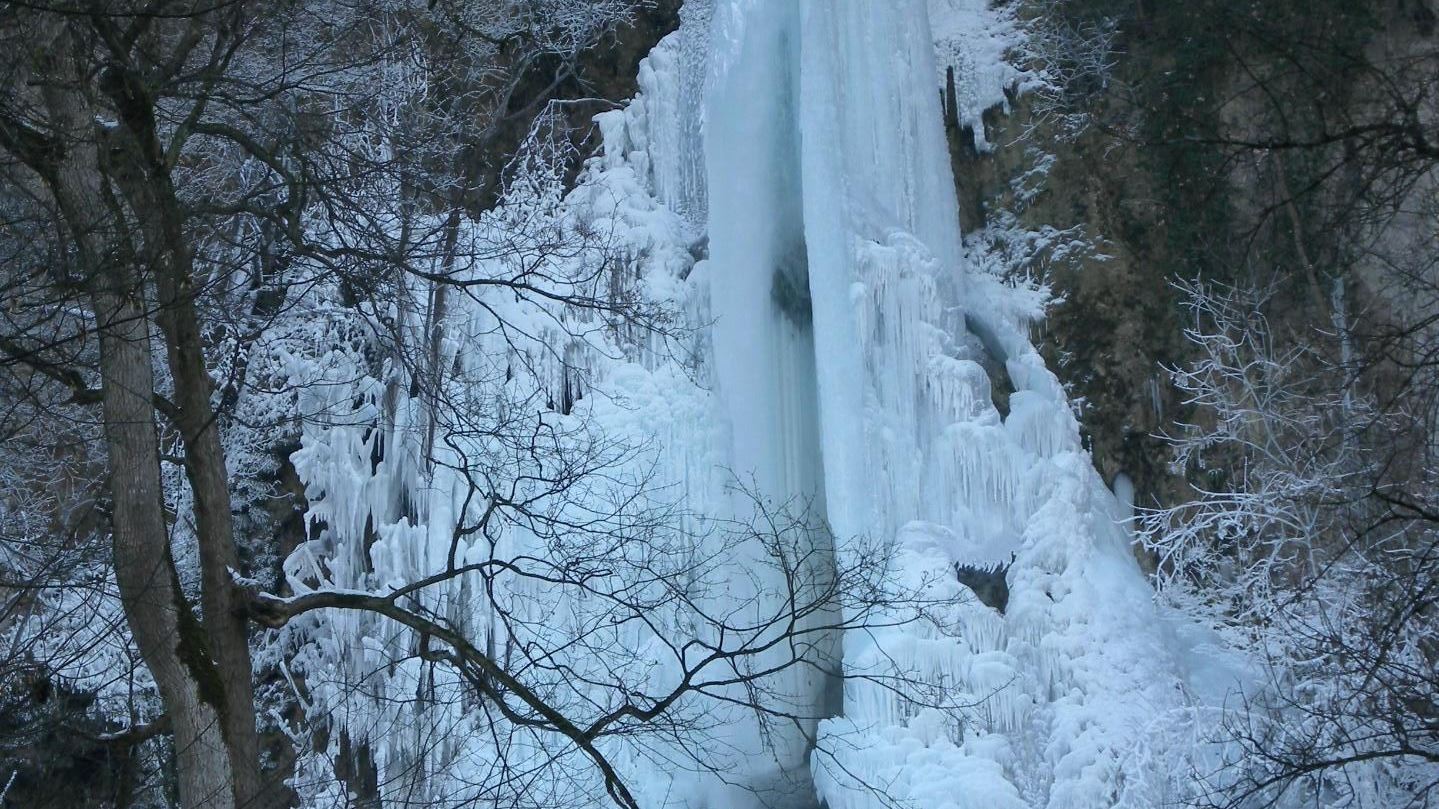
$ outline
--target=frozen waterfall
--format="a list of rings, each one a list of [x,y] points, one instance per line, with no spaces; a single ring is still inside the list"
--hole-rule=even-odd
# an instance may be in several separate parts
[[[965,0],[689,0],[679,28],[642,63],[639,95],[625,108],[598,116],[605,145],[563,204],[612,237],[633,261],[636,293],[677,306],[700,331],[688,360],[644,346],[565,347],[562,367],[539,351],[527,365],[542,382],[582,371],[587,394],[575,409],[599,430],[655,449],[640,462],[689,512],[743,518],[748,505],[725,485],[736,477],[774,501],[807,503],[836,539],[818,552],[842,566],[860,538],[879,539],[896,549],[889,577],[932,598],[930,609],[897,613],[819,645],[814,666],[780,675],[799,727],[762,734],[746,711],[690,706],[715,724],[715,772],[663,769],[639,751],[613,752],[644,806],[751,807],[771,802],[842,809],[885,806],[1083,809],[1155,803],[1165,788],[1147,729],[1183,712],[1191,699],[1175,627],[1157,608],[1129,548],[1120,507],[1094,471],[1062,389],[1028,340],[1034,297],[963,264],[956,199],[939,105],[930,6],[986,6]],[[376,463],[366,417],[309,430],[296,461],[327,534],[286,564],[298,588],[306,570],[325,568],[337,586],[421,579],[440,568],[465,492],[444,463],[427,469],[396,426],[386,458]],[[461,709],[410,721],[443,740],[435,754],[393,738],[380,747],[379,766],[410,766],[417,755],[451,756],[426,768],[431,785],[486,742],[451,735],[467,721]],[[457,309],[446,350],[477,385],[500,372],[474,358],[519,349],[497,345],[485,311]],[[960,565],[1003,570],[1009,595],[1002,611],[980,602],[955,576]],[[417,676],[400,670],[364,686],[389,711],[415,710],[385,694],[414,692]],[[336,384],[307,408],[326,413],[381,390]],[[752,597],[758,585],[743,574],[753,559],[730,558],[724,597]],[[985,366],[1003,365],[1015,389],[1004,415],[996,408]],[[394,630],[340,626],[332,644],[343,649],[346,631],[376,645],[397,642]],[[927,703],[884,686],[895,678],[925,683]],[[563,603],[546,622],[587,621],[583,605]],[[504,536],[505,548],[544,547],[517,529]],[[464,602],[458,588],[431,605],[441,615]],[[455,620],[481,633],[492,616],[466,613]],[[642,632],[615,639],[641,650],[652,641]],[[395,424],[418,417],[399,402]],[[633,676],[664,678],[656,665]]]
[[[926,3],[917,0],[754,2],[720,0],[703,18],[710,31],[704,82],[677,82],[704,92],[703,153],[651,158],[647,166],[704,164],[708,185],[709,259],[702,271],[713,310],[714,381],[731,431],[728,463],[754,474],[768,493],[818,495],[843,557],[849,537],[882,536],[901,545],[898,578],[933,579],[958,598],[948,612],[887,631],[851,632],[841,640],[846,683],[841,715],[823,722],[813,760],[818,793],[833,809],[884,805],[882,798],[922,806],[1106,807],[1125,802],[1146,805],[1159,778],[1121,774],[1136,763],[1146,727],[1184,706],[1182,662],[1129,549],[1121,511],[1092,468],[1062,390],[1027,339],[1031,312],[1024,296],[961,265],[957,207],[934,78],[937,74]],[[1009,607],[1003,614],[981,604],[953,579],[954,565],[1008,565]],[[915,674],[935,684],[950,703],[967,705],[961,727],[952,715],[905,702],[878,684],[887,673]],[[1003,363],[1016,389],[1004,418],[993,405],[982,360]],[[669,187],[676,181],[654,175],[652,187]]]

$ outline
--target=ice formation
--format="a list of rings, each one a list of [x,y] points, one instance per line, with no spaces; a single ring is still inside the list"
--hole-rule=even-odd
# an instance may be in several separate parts
[[[617,474],[585,495],[604,503],[641,477],[651,498],[682,506],[685,514],[743,518],[747,507],[725,484],[739,477],[768,499],[809,501],[836,539],[822,551],[841,567],[862,538],[879,538],[895,549],[891,580],[925,594],[931,609],[896,608],[889,626],[832,637],[821,666],[844,672],[842,705],[821,673],[797,675],[780,689],[810,723],[789,733],[759,734],[746,712],[685,704],[714,727],[714,772],[656,766],[664,751],[611,750],[644,806],[756,806],[771,785],[799,783],[792,805],[1082,809],[1159,803],[1164,779],[1134,770],[1153,758],[1148,728],[1187,706],[1186,664],[1130,552],[1123,509],[1095,473],[1062,390],[1027,338],[1037,297],[965,265],[936,79],[935,39],[924,0],[690,0],[679,27],[641,65],[639,95],[625,108],[598,116],[604,147],[566,198],[525,197],[523,187],[463,237],[478,240],[538,211],[606,235],[605,257],[573,256],[579,285],[591,260],[624,259],[623,290],[675,310],[699,330],[678,348],[667,338],[586,328],[580,316],[500,294],[451,307],[440,348],[452,398],[486,414],[507,405],[487,392],[521,377],[550,398],[531,403],[559,441],[593,440]],[[393,589],[487,554],[567,554],[564,539],[510,526],[494,542],[456,541],[455,526],[474,512],[463,470],[478,459],[490,474],[522,480],[497,429],[442,424],[448,442],[432,442],[431,413],[398,381],[337,350],[323,365],[329,384],[306,386],[307,431],[295,462],[309,492],[313,538],[286,562],[293,588]],[[467,800],[465,772],[494,759],[473,703],[413,698],[458,684],[410,654],[413,638],[386,622],[354,615],[320,625],[300,659],[312,692],[334,703],[307,708],[354,721],[346,736],[373,744],[380,783],[394,800]],[[516,591],[498,597],[521,612],[520,625],[563,634],[591,624],[594,606],[563,592]],[[472,575],[424,592],[424,606],[480,640],[502,638],[493,615],[469,607]],[[674,672],[650,652],[660,632],[624,626],[609,636],[636,682],[662,682]],[[1004,568],[1009,597],[1003,613],[978,601],[955,577],[956,564]],[[744,554],[706,571],[728,597],[746,598]],[[516,733],[506,740],[512,756],[563,757],[562,741]],[[609,697],[557,683],[551,698],[580,714]],[[1014,389],[1002,414],[985,367],[1003,367]],[[982,4],[932,0],[948,21],[982,15]],[[576,806],[603,795],[569,785],[548,799]],[[889,677],[925,685],[926,701],[885,686]],[[582,673],[600,665],[581,649],[562,664]],[[324,679],[361,684],[359,692],[313,686]],[[500,258],[474,274],[512,272]]]

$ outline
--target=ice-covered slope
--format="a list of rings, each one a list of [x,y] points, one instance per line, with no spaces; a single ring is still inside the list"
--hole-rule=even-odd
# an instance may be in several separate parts
[[[832,807],[880,805],[855,780],[885,785],[885,797],[930,804],[1112,806],[1122,798],[1122,761],[1149,722],[1176,702],[1178,681],[1145,580],[1131,557],[1113,499],[1090,465],[1062,390],[1027,340],[1025,316],[1005,289],[958,264],[958,217],[934,82],[933,49],[924,3],[801,3],[801,128],[806,240],[809,247],[829,515],[840,537],[879,533],[905,545],[903,575],[944,575],[956,564],[1008,564],[1009,601],[1003,615],[969,600],[927,627],[924,621],[885,633],[850,633],[843,643],[848,673],[913,670],[947,688],[949,703],[974,703],[962,727],[949,715],[900,701],[862,679],[847,687],[844,716],[826,723],[827,742],[816,755],[822,792]],[[979,362],[983,351],[1005,365],[1015,388],[1003,419],[994,407]]]
[[[765,498],[810,500],[833,531],[836,546],[817,549],[842,567],[863,538],[877,538],[898,548],[889,576],[936,599],[924,610],[896,607],[886,628],[849,631],[822,649],[818,666],[773,689],[803,721],[793,730],[762,734],[747,713],[713,705],[714,774],[656,768],[664,751],[613,750],[644,805],[747,806],[763,800],[753,790],[800,782],[787,801],[848,807],[1101,807],[1155,804],[1166,785],[1150,771],[1152,726],[1186,706],[1186,685],[1170,634],[1130,553],[1118,506],[1092,468],[1062,390],[1028,340],[1028,324],[1040,314],[1037,294],[965,267],[936,83],[933,37],[924,0],[690,0],[681,25],[641,66],[640,95],[624,109],[599,116],[605,147],[566,200],[544,203],[585,221],[634,266],[625,291],[670,305],[699,330],[687,350],[606,334],[575,341],[576,329],[547,330],[546,319],[571,317],[512,303],[454,307],[445,347],[458,390],[473,398],[520,367],[542,388],[583,386],[586,395],[554,423],[580,423],[621,445],[653,450],[626,460],[689,513],[742,518],[748,505],[725,490],[726,479],[748,480]],[[314,415],[368,405],[309,429],[296,460],[325,536],[298,551],[287,566],[297,589],[314,579],[355,590],[423,578],[443,568],[466,492],[455,455],[491,452],[481,437],[425,446],[421,407],[397,388],[345,368],[305,406]],[[403,633],[379,624],[336,626],[311,647],[309,676],[364,680],[364,695],[335,695],[331,713],[348,700],[373,700],[350,734],[374,737],[377,726],[407,728],[378,746],[381,781],[392,771],[410,792],[463,800],[465,768],[480,767],[495,754],[460,701],[425,705],[406,699],[428,675],[410,662],[377,676],[368,663],[347,664],[343,648],[360,638],[375,660],[386,645],[406,649]],[[1007,601],[987,606],[958,580],[957,567],[1006,569]],[[468,611],[464,582],[426,604],[481,636],[495,616]],[[758,587],[741,552],[715,598],[746,599]],[[644,664],[644,632],[614,638],[632,650],[636,675],[664,679],[663,667]],[[504,552],[548,553],[546,541],[515,528],[502,536]],[[492,305],[535,328],[522,339],[497,333]],[[1001,414],[987,371],[1000,366],[1014,388]],[[549,623],[589,620],[582,603],[560,603]],[[390,419],[383,459],[375,460],[375,419]],[[841,705],[822,671],[840,667],[846,675]],[[564,594],[533,592],[504,603],[550,603]],[[473,239],[505,226],[502,211],[478,226]],[[540,740],[521,745],[536,761],[555,753]],[[475,542],[461,554],[497,553]],[[920,690],[888,688],[886,682],[918,683]]]

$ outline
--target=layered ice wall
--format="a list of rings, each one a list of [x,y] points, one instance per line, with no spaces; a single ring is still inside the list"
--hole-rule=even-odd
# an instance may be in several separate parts
[[[1120,509],[1092,468],[1062,389],[1028,340],[1036,296],[964,266],[925,0],[689,0],[681,24],[641,65],[639,97],[598,119],[605,146],[565,200],[513,203],[582,218],[626,259],[623,292],[672,306],[696,331],[685,350],[653,345],[645,334],[577,340],[570,314],[487,299],[449,314],[443,358],[456,369],[455,394],[491,406],[480,393],[520,369],[567,400],[550,424],[580,424],[616,445],[652,449],[625,462],[689,514],[744,520],[750,501],[725,486],[738,480],[763,499],[803,504],[832,530],[835,546],[813,549],[842,568],[875,539],[893,550],[888,583],[926,599],[897,605],[821,646],[816,663],[770,689],[801,722],[764,734],[749,711],[685,703],[713,733],[713,772],[666,770],[640,752],[616,748],[613,755],[645,806],[738,807],[827,803],[831,809],[889,806],[1078,809],[1160,803],[1165,788],[1148,728],[1185,709],[1187,688],[1167,625],[1131,555]],[[429,449],[417,442],[424,409],[398,386],[343,368],[303,406],[318,417],[296,459],[322,533],[286,563],[297,590],[312,578],[355,590],[415,581],[442,571],[467,502],[460,455],[493,452],[479,441]],[[366,699],[415,739],[375,739],[380,781],[392,773],[398,800],[467,798],[464,773],[496,757],[463,701],[425,705],[408,698],[433,674],[408,661],[377,675],[372,661],[409,654],[402,630],[356,617],[326,630],[308,664],[340,681],[363,678]],[[424,604],[477,637],[497,637],[491,614],[467,606],[471,585],[459,580]],[[765,586],[740,550],[715,598],[747,603]],[[467,544],[460,554],[549,553],[553,546],[517,526],[491,545]],[[537,624],[594,618],[556,593],[525,592],[504,603],[547,605]],[[650,635],[618,636],[641,677],[664,679],[667,669],[642,665]],[[981,602],[960,572],[980,572],[997,583]],[[534,326],[524,343],[497,326],[497,315]],[[520,745],[536,762],[558,754],[541,738]],[[998,397],[987,369],[1003,368],[1014,391]],[[377,726],[371,713],[347,728],[358,739]],[[364,646],[367,662],[346,663],[346,644]],[[502,212],[477,228],[505,228]],[[576,670],[603,664],[576,654]],[[572,385],[585,389],[569,413]]]
[[[1133,560],[1115,501],[1093,470],[1061,388],[1027,339],[1031,309],[1024,294],[962,267],[955,195],[941,119],[926,5],[918,0],[802,0],[792,3],[731,3],[736,54],[711,76],[705,146],[711,184],[710,235],[714,257],[754,239],[804,244],[811,313],[822,493],[841,566],[853,537],[885,537],[899,548],[893,577],[954,601],[940,609],[895,615],[901,627],[851,631],[842,639],[845,691],[842,715],[824,722],[812,761],[819,793],[832,809],[882,805],[1103,807],[1156,802],[1165,787],[1144,770],[1149,727],[1184,704],[1180,672],[1142,572]],[[714,273],[710,287],[754,339],[776,324],[753,323],[756,315],[775,316],[755,275],[786,272],[786,260],[750,254],[750,277]],[[983,605],[955,578],[957,567],[1007,569],[1007,604]],[[773,425],[789,411],[762,401],[769,418],[735,418],[736,444],[786,445]],[[748,391],[767,372],[747,365],[741,377],[717,361],[719,389]],[[985,365],[1002,365],[1015,388],[1002,415],[995,405]],[[797,361],[782,378],[777,401],[801,401],[810,395]],[[800,171],[764,162],[796,149]],[[751,43],[758,37],[781,41],[780,50],[756,54]],[[766,63],[775,81],[756,89],[750,80]],[[925,682],[926,701],[893,686]],[[764,118],[764,124],[730,127],[732,116]],[[797,214],[786,201],[797,182],[803,201]],[[724,197],[745,200],[739,208],[717,202]],[[767,204],[769,193],[785,201],[783,209]]]

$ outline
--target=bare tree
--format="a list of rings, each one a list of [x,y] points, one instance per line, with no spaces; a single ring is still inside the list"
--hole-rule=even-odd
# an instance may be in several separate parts
[[[1025,34],[1018,56],[1034,71],[1037,79],[1032,89],[1035,117],[1033,126],[1048,125],[1061,140],[1072,140],[1080,136],[1091,123],[1092,108],[1110,92],[1119,59],[1119,15],[1091,12],[1080,3],[1062,1],[1041,5],[1023,24]]]
[[[346,239],[369,228],[390,234],[386,218],[357,200],[380,198],[389,178],[401,177],[391,209],[428,205],[432,195],[449,196],[453,210],[472,199],[450,194],[444,155],[390,141],[388,161],[355,148],[381,127],[366,127],[365,114],[404,111],[371,102],[388,88],[358,88],[357,81],[426,47],[450,47],[456,63],[477,73],[520,65],[426,110],[425,147],[443,141],[456,124],[486,112],[494,128],[535,102],[514,97],[531,80],[522,65],[552,52],[560,66],[628,11],[625,3],[569,8],[517,3],[481,13],[445,7],[343,7],[337,4],[290,4],[263,15],[258,4],[176,3],[50,4],[8,9],[4,16],[6,97],[0,120],[13,239],[42,238],[45,245],[8,270],[4,352],[17,380],[45,380],[24,393],[54,398],[57,385],[74,405],[99,405],[107,450],[109,555],[130,630],[156,682],[175,741],[180,802],[187,806],[259,805],[271,801],[275,787],[260,776],[248,620],[231,579],[240,566],[222,424],[246,371],[245,352],[257,325],[282,311],[286,288],[308,280],[280,275],[287,255],[304,254],[365,288],[370,267],[418,268],[437,241],[407,233],[369,245]],[[183,520],[198,552],[198,587],[191,591],[172,558],[166,463],[182,468]],[[351,105],[336,115],[325,115],[320,99]],[[459,25],[461,35],[446,35],[436,23]],[[397,38],[375,28],[388,24],[404,29]],[[309,227],[327,225],[319,247]],[[248,305],[237,319],[229,303]],[[216,385],[216,369],[232,374]]]
[[[1265,667],[1257,691],[1237,693],[1210,738],[1219,747],[1218,760],[1197,773],[1196,804],[1231,807],[1301,801],[1335,804],[1426,806],[1438,784],[1439,728],[1435,722],[1439,699],[1439,627],[1434,614],[1439,534],[1429,506],[1411,499],[1433,479],[1427,424],[1420,413],[1378,398],[1357,382],[1360,366],[1328,361],[1345,353],[1323,343],[1351,337],[1317,332],[1309,344],[1279,338],[1264,317],[1266,294],[1196,284],[1183,287],[1193,320],[1186,333],[1199,350],[1199,360],[1171,372],[1200,417],[1171,438],[1177,463],[1194,484],[1195,500],[1141,515],[1142,535],[1159,557],[1170,595],[1201,610]]]

